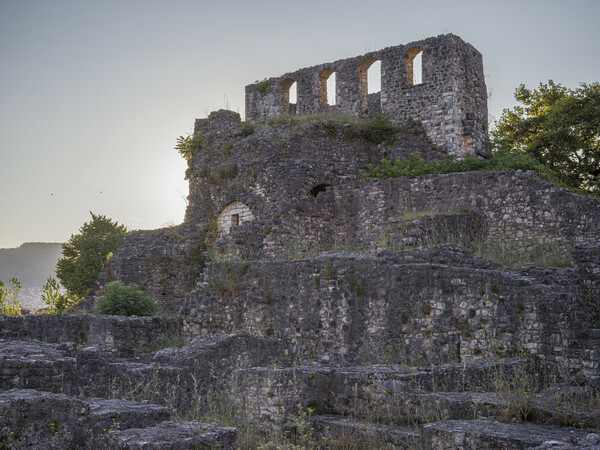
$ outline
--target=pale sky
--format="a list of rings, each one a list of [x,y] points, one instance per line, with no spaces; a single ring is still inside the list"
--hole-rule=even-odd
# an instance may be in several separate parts
[[[600,0],[404,1],[303,0],[299,1],[151,0],[0,0],[0,249],[34,241],[65,242],[89,217],[89,211],[108,216],[133,229],[151,229],[182,222],[188,183],[183,179],[186,165],[173,148],[178,136],[191,133],[194,120],[222,107],[244,112],[244,86],[266,77],[444,33],[455,33],[483,53],[491,120],[500,116],[503,108],[514,106],[513,91],[521,82],[532,88],[551,79],[571,88],[600,79]]]

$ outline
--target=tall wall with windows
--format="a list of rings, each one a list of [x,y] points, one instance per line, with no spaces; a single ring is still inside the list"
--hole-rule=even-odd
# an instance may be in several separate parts
[[[487,138],[487,93],[483,69],[482,55],[474,47],[455,35],[447,34],[367,53],[363,55],[305,68],[246,86],[246,119],[253,122],[263,122],[272,116],[280,114],[304,114],[334,109],[353,113],[359,116],[367,116],[379,113],[387,113],[396,124],[408,124],[412,121],[421,122],[431,142],[451,154],[485,153],[485,142]],[[370,87],[373,78],[381,79],[379,90]],[[374,67],[380,67],[380,74],[372,73]],[[294,89],[296,93],[296,102],[290,94]]]

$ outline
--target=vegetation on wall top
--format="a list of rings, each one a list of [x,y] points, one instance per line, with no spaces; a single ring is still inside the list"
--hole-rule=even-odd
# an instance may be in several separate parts
[[[490,158],[484,159],[473,155],[457,156],[446,156],[439,160],[428,162],[417,154],[410,154],[408,158],[399,157],[392,161],[383,158],[377,166],[370,166],[361,173],[361,178],[385,178],[406,176],[411,177],[429,174],[443,174],[455,172],[482,171],[490,171],[510,169],[533,170],[539,175],[546,177],[551,176],[549,170],[530,155],[523,153],[496,152]]]

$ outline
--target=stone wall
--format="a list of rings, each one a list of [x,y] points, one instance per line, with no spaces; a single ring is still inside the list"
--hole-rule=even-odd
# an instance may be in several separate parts
[[[159,348],[169,344],[175,345],[182,342],[182,321],[173,317],[135,317],[107,316],[87,314],[44,314],[42,315],[7,316],[0,315],[0,339],[39,340],[50,343],[74,343],[80,347],[94,347],[99,354],[118,356],[130,356],[137,352],[148,351],[153,348]]]
[[[299,208],[304,199],[322,195],[318,188],[343,184],[358,178],[361,169],[387,155],[392,157],[415,152],[428,160],[439,158],[443,153],[437,149],[417,130],[399,134],[393,143],[377,145],[367,140],[360,128],[352,124],[315,122],[294,124],[281,124],[259,130],[248,136],[243,135],[239,114],[229,111],[218,111],[196,122],[195,132],[202,134],[201,147],[190,160],[187,174],[190,190],[184,225],[149,231],[137,231],[127,234],[112,258],[102,270],[97,281],[79,307],[88,312],[93,310],[95,299],[103,294],[103,285],[114,280],[139,284],[143,291],[158,303],[161,313],[175,314],[185,294],[194,286],[208,253],[248,258],[255,258],[263,254],[263,239],[278,222],[299,217]],[[227,205],[246,205],[237,226],[231,224],[231,215],[223,214]],[[219,218],[226,235],[219,237]]]
[[[312,362],[346,364],[401,363],[416,364],[472,361],[490,354],[515,354],[522,350],[537,355],[546,363],[559,364],[582,373],[600,375],[600,354],[595,350],[600,334],[598,313],[592,314],[600,297],[594,294],[598,287],[597,274],[582,278],[580,269],[536,267],[529,269],[515,270],[443,245],[429,250],[381,253],[377,255],[333,253],[310,259],[287,261],[222,262],[209,264],[204,273],[204,283],[187,297],[181,312],[190,335],[219,330],[241,329],[252,334],[286,339],[290,349],[302,363]],[[598,246],[579,251],[581,259],[589,262],[600,251]]]
[[[501,172],[475,172],[427,175],[413,178],[367,179],[329,187],[315,197],[285,200],[279,203],[280,214],[273,220],[259,216],[255,219],[267,230],[262,236],[238,230],[235,240],[242,249],[246,245],[253,246],[254,257],[297,257],[335,249],[367,251],[385,248],[404,248],[411,245],[430,245],[447,242],[467,246],[473,239],[525,250],[554,244],[567,250],[579,243],[600,243],[600,201],[592,197],[577,195],[546,181],[538,179],[533,172],[509,170]],[[243,250],[236,249],[235,255],[244,254]]]
[[[382,112],[388,114],[396,123],[405,124],[415,121],[421,122],[433,143],[451,154],[485,153],[484,146],[487,139],[487,94],[483,70],[482,56],[474,47],[452,34],[448,34],[387,48],[358,56],[306,68],[246,86],[246,118],[251,121],[262,122],[272,116],[283,113],[305,114],[334,108],[359,115]],[[381,61],[381,92],[367,96],[367,68],[376,61]],[[323,95],[323,84],[334,71],[336,78],[336,106],[328,106]],[[413,84],[411,75],[414,55],[422,51],[422,84]],[[297,103],[290,108],[288,90],[295,81],[297,85]]]

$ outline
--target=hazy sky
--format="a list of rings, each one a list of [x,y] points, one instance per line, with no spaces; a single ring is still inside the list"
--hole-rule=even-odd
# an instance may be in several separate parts
[[[491,119],[499,117],[503,108],[514,106],[513,91],[521,82],[531,87],[551,79],[569,87],[600,80],[600,0],[406,1],[299,0],[294,1],[160,0],[0,0],[0,247],[14,247],[28,241],[64,241],[90,218],[89,211],[109,216],[133,229],[149,229],[182,222],[188,183],[183,180],[186,164],[173,149],[177,137],[191,132],[195,118],[204,117],[211,111],[226,107],[244,113],[244,86],[257,80],[309,66],[449,32],[457,34],[483,52]]]

